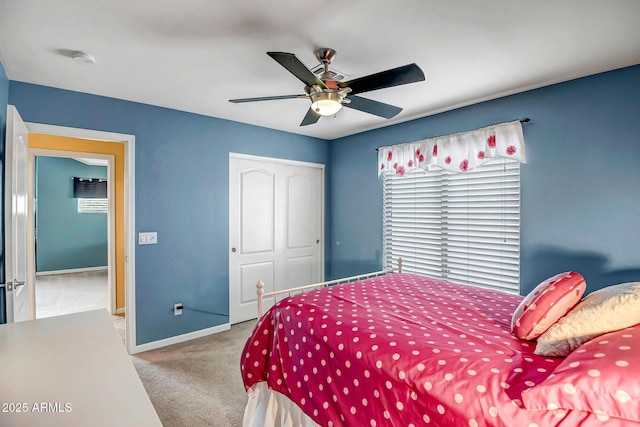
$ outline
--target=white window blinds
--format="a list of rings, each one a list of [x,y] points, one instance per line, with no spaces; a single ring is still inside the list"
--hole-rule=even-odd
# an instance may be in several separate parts
[[[78,213],[108,213],[108,198],[78,198]]]
[[[393,266],[398,257],[402,257],[404,270],[465,284],[519,293],[520,175],[520,162],[501,158],[492,160],[467,173],[454,173],[440,169],[432,170],[428,173],[415,171],[402,177],[393,175],[384,175],[384,267]]]

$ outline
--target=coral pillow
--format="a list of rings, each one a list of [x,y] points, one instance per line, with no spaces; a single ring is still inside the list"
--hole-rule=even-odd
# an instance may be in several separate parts
[[[607,287],[591,293],[565,316],[552,326],[538,338],[535,353],[544,356],[565,356],[588,340],[603,334],[640,324],[640,282],[630,282]]]
[[[540,283],[535,289],[524,298],[514,312],[512,317],[511,328],[514,335],[521,339],[530,340],[536,339],[580,301],[586,289],[586,282],[581,274],[574,272],[566,272],[554,276]]]
[[[553,372],[547,379],[522,393],[522,400],[525,407],[530,410],[547,410],[564,409],[585,411],[595,413],[601,421],[607,421],[609,416],[640,422],[640,345],[640,325],[630,328],[605,334],[584,344],[569,355]]]

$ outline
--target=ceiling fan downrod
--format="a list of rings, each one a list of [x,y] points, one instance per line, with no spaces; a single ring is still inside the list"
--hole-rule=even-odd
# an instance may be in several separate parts
[[[329,48],[320,48],[315,51],[315,55],[319,62],[323,63],[324,71],[320,77],[321,81],[332,80],[332,77],[329,71],[329,64],[331,63],[337,52],[333,49]]]

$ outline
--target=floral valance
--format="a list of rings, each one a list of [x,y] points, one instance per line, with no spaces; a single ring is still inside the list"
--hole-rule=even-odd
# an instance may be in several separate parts
[[[378,175],[387,174],[402,176],[417,168],[427,170],[435,166],[454,172],[466,172],[486,162],[491,158],[499,157],[517,160],[526,164],[525,148],[521,122],[515,121],[490,126],[472,131],[460,133],[413,142],[378,148]]]

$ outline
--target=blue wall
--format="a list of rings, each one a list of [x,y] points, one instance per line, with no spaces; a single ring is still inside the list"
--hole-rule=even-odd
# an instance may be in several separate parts
[[[9,82],[1,60],[0,62],[0,163],[0,205],[2,209],[0,212],[4,212],[4,154],[6,127],[6,116],[9,92]],[[4,258],[4,217],[0,215],[0,283],[5,283]],[[6,322],[5,313],[5,288],[0,288],[0,324]]]
[[[634,66],[547,87],[332,141],[331,146],[332,225],[328,237],[332,245],[330,275],[335,277],[373,270],[381,267],[382,236],[382,191],[376,168],[376,147],[411,141],[473,129],[530,116],[531,122],[523,125],[528,161],[521,168],[521,293],[527,293],[547,277],[566,270],[575,270],[585,275],[589,291],[615,283],[640,280],[640,78],[640,66]]]
[[[140,344],[224,323],[228,308],[228,152],[237,152],[327,164],[326,188],[327,276],[335,277],[381,268],[382,218],[381,185],[377,177],[375,148],[483,127],[528,116],[533,120],[523,126],[529,162],[522,166],[522,269],[521,289],[524,294],[546,278],[560,271],[575,270],[585,275],[590,290],[621,281],[640,280],[640,187],[640,170],[636,165],[640,158],[640,65],[539,89],[376,130],[329,142],[233,122],[130,102],[10,81],[9,101],[17,106],[26,121],[124,133],[136,135],[136,231],[158,231],[159,244],[136,249],[137,333]],[[185,303],[185,315],[176,318],[172,312],[173,302]]]
[[[228,217],[229,182],[228,155],[232,152],[327,164],[329,157],[328,142],[321,140],[194,114],[126,101],[12,81],[10,81],[9,99],[17,108],[25,121],[129,134],[135,135],[136,232],[153,231],[158,232],[158,245],[136,246],[136,306],[137,345],[219,325],[228,321],[229,252]],[[182,316],[174,317],[172,305],[181,301],[185,308]]]
[[[74,198],[72,177],[95,178],[107,178],[107,168],[103,166],[91,166],[69,158],[38,156],[36,160],[36,197],[37,201],[36,224],[37,234],[36,271],[40,272],[108,266],[108,215],[104,213],[78,213],[78,199]]]

